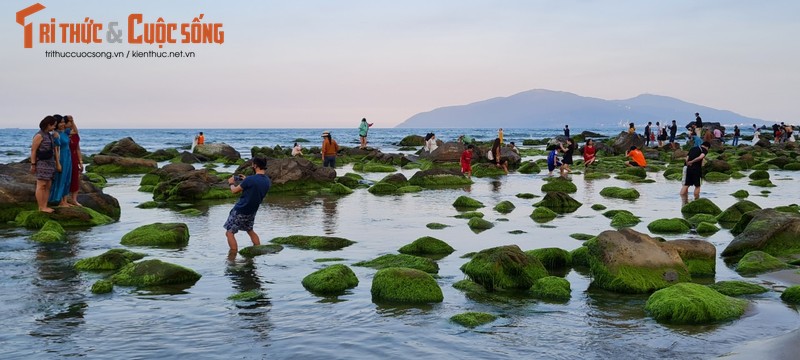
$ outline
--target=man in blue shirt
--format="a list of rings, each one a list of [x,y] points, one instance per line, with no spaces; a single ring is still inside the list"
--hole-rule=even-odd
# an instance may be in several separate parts
[[[255,245],[260,245],[260,239],[257,233],[253,229],[255,217],[259,207],[270,188],[271,184],[270,178],[265,174],[266,170],[266,159],[259,157],[252,158],[252,165],[255,175],[244,177],[244,175],[238,175],[238,180],[242,180],[240,184],[236,185],[237,175],[231,176],[228,180],[232,194],[242,193],[238,201],[230,212],[229,216],[224,226],[226,230],[226,237],[230,248],[229,255],[229,259],[235,258],[238,248],[237,242],[234,235],[240,230],[247,232],[254,246]]]

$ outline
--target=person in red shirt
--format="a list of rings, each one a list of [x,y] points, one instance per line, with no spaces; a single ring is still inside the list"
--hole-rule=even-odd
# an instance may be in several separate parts
[[[625,166],[642,167],[646,167],[646,161],[642,152],[635,146],[631,146],[630,150],[626,153],[626,157],[629,157],[633,160],[625,162]]]
[[[585,145],[583,150],[584,166],[587,167],[592,164],[596,161],[596,149],[594,146],[594,142],[592,139],[588,139]]]
[[[471,164],[473,153],[474,146],[471,143],[461,155],[460,161],[461,167],[461,171],[469,178],[471,178]]]

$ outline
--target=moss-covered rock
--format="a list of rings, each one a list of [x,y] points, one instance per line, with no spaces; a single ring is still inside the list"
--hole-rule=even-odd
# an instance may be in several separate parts
[[[468,222],[468,226],[473,230],[485,230],[490,229],[495,226],[490,222],[479,217],[472,217]]]
[[[800,214],[780,212],[773,209],[765,209],[751,211],[743,214],[739,222],[730,230],[735,237],[721,254],[725,257],[734,257],[741,256],[750,251],[759,250],[775,256],[791,256],[800,253]]]
[[[285,245],[307,250],[318,250],[329,251],[338,250],[356,243],[353,241],[338,237],[320,236],[296,235],[292,235],[287,237],[277,237],[270,240],[271,243]]]
[[[383,182],[377,182],[367,190],[371,193],[377,195],[385,195],[394,194],[398,191],[398,187],[392,184]]]
[[[639,198],[640,194],[636,189],[630,188],[606,187],[600,191],[600,195],[606,197],[624,199],[633,200]]]
[[[314,294],[333,295],[343,294],[346,290],[357,286],[359,282],[354,272],[348,266],[340,264],[335,264],[313,272],[302,279],[302,286]]]
[[[397,171],[395,166],[382,163],[374,162],[368,162],[364,163],[357,163],[353,165],[353,170],[357,171],[366,172],[371,172],[388,173]]]
[[[731,194],[731,195],[737,198],[746,198],[749,196],[749,192],[745,191],[747,190],[741,190],[741,189]]]
[[[47,213],[36,210],[22,211],[17,214],[14,221],[18,225],[30,229],[41,229],[45,223],[52,220],[57,222],[64,228],[84,228],[112,223],[115,221],[111,217],[104,215],[88,207],[82,207],[75,206],[71,207],[55,207],[53,213]]]
[[[449,226],[445,224],[433,222],[434,223],[428,223],[426,226],[427,228],[435,230],[443,229]]]
[[[787,303],[796,304],[800,304],[800,285],[795,285],[787,288],[781,295],[781,299]]]
[[[530,289],[533,296],[542,299],[554,301],[567,301],[570,299],[571,295],[570,283],[566,279],[555,276],[549,276],[536,280]]]
[[[231,295],[227,298],[228,300],[248,302],[255,301],[260,299],[264,297],[263,291],[256,289],[250,290]]]
[[[696,214],[687,219],[687,220],[691,225],[695,227],[702,222],[706,222],[712,224],[716,224],[717,222],[717,217],[714,216],[709,214]]]
[[[727,296],[738,296],[765,293],[770,290],[763,286],[743,281],[733,280],[731,281],[721,281],[707,286]]]
[[[800,163],[796,162],[791,162],[793,163],[789,163],[783,166],[783,170],[792,171],[796,171],[800,170]]]
[[[121,240],[121,245],[132,246],[144,246],[167,247],[183,246],[187,245],[190,237],[188,227],[185,223],[156,223],[142,226],[141,226],[124,235]]]
[[[754,275],[762,273],[770,272],[787,268],[788,264],[785,263],[777,258],[762,251],[753,251],[744,255],[739,261],[736,266],[736,271],[743,275]]]
[[[84,175],[89,179],[89,183],[90,182],[96,186],[101,189],[105,187],[107,183],[107,179],[103,176],[99,174],[95,173],[88,172]]]
[[[438,264],[430,258],[423,257],[405,254],[386,254],[372,260],[357,262],[352,266],[371,267],[369,268],[381,269],[393,267],[410,268],[434,274],[438,273],[439,269]]]
[[[508,289],[529,289],[535,280],[547,276],[547,272],[543,265],[535,258],[526,254],[515,245],[508,245],[483,250],[479,252],[467,263],[462,266],[461,270],[473,281],[481,285],[489,291]]]
[[[754,170],[748,177],[752,180],[758,180],[769,179],[770,177],[768,171],[764,170]]]
[[[433,255],[431,256],[444,255],[448,255],[455,251],[450,245],[443,241],[429,236],[425,236],[417,239],[413,242],[402,247],[397,251],[402,254],[406,254],[420,256]]]
[[[467,312],[458,314],[451,317],[450,320],[460,325],[467,327],[472,328],[492,322],[497,318],[496,316],[491,314],[479,312]]]
[[[91,292],[95,294],[102,294],[109,293],[113,291],[113,282],[106,280],[98,280],[93,284],[91,288]]]
[[[269,254],[274,254],[279,252],[283,250],[283,246],[276,244],[267,244],[263,245],[258,245],[250,246],[243,248],[239,250],[239,254],[245,257],[252,257]]]
[[[177,265],[155,259],[151,260],[146,260],[126,265],[110,278],[115,285],[144,287],[173,284],[192,284],[201,278],[201,275],[190,269]]]
[[[425,139],[423,136],[417,135],[408,135],[403,138],[398,144],[400,146],[423,146],[425,143]]]
[[[144,257],[144,254],[134,252],[124,249],[111,249],[100,255],[92,257],[85,258],[78,261],[74,264],[75,269],[82,271],[107,271],[116,270]]]
[[[684,205],[681,209],[682,214],[687,217],[690,217],[695,214],[708,214],[716,216],[720,214],[722,211],[719,207],[710,200],[705,198],[699,198]]]
[[[42,243],[53,243],[62,242],[66,241],[66,233],[62,226],[57,222],[52,220],[48,220],[39,231],[31,236],[31,240]]]
[[[588,173],[584,174],[584,179],[587,180],[592,180],[607,179],[611,177],[611,176],[605,173],[599,172],[586,172]]]
[[[696,230],[699,235],[706,236],[711,235],[715,233],[720,230],[717,226],[711,223],[706,222],[702,222],[696,226]]]
[[[634,176],[638,178],[642,179],[646,178],[646,172],[645,168],[637,167],[628,167],[623,170],[623,174],[628,175]]]
[[[475,209],[480,208],[486,206],[482,202],[478,201],[467,196],[461,195],[454,201],[453,206],[458,209]]]
[[[383,301],[403,303],[420,303],[443,302],[443,294],[441,289],[434,278],[426,272],[414,269],[398,267],[392,267],[379,270],[373,277],[371,291],[373,301]]]
[[[615,213],[611,219],[611,226],[618,229],[621,228],[626,228],[634,226],[638,224],[641,220],[640,218],[627,211],[622,211]]]
[[[571,181],[561,178],[552,178],[556,180],[549,181],[542,185],[541,190],[543,192],[554,192],[573,193],[577,192],[577,186]]]
[[[673,218],[669,219],[659,219],[652,222],[647,226],[649,230],[653,233],[660,234],[679,234],[688,233],[691,228],[691,224],[687,221],[683,219],[679,218]]]
[[[582,233],[572,233],[574,234],[570,234],[570,237],[577,240],[586,241],[591,239],[595,237],[595,235],[588,234]]]
[[[544,248],[526,251],[525,253],[535,258],[548,270],[553,270],[567,268],[571,266],[571,256],[570,252],[559,248]]]
[[[541,170],[537,164],[535,162],[531,161],[526,161],[521,164],[517,171],[520,173],[525,174],[538,174]]]
[[[731,176],[727,174],[718,172],[710,172],[705,175],[705,180],[711,182],[721,182],[725,181],[730,180]]]
[[[576,211],[582,204],[565,193],[561,192],[548,192],[540,202],[533,204],[537,207],[546,207],[554,212],[562,214],[565,213],[570,213]]]
[[[473,184],[472,180],[466,177],[457,170],[437,169],[430,169],[416,172],[409,180],[410,185],[420,186],[426,188],[458,187]]]
[[[688,239],[684,240],[675,240],[661,243],[662,248],[668,249],[676,251],[681,259],[688,269],[691,276],[704,277],[713,277],[716,272],[716,247],[709,242],[703,240],[693,239]]]
[[[604,205],[600,204],[593,204],[591,207],[593,210],[600,211],[607,209],[608,208]]]
[[[515,205],[511,202],[506,200],[507,201],[502,201],[495,206],[494,210],[502,214],[506,214],[511,212],[515,209]]]
[[[773,187],[777,186],[775,185],[768,179],[763,179],[759,180],[755,180],[748,183],[752,186],[765,187]]]
[[[402,194],[409,193],[413,193],[420,192],[425,189],[419,186],[409,185],[408,186],[404,186],[400,187],[397,189],[397,193]]]
[[[532,199],[537,197],[537,195],[530,193],[519,193],[515,195],[517,198],[526,199]]]
[[[335,183],[331,184],[327,191],[332,194],[337,195],[347,195],[353,193],[352,189],[342,184],[338,183]]]
[[[156,201],[148,201],[141,203],[135,207],[142,209],[146,209],[157,208],[160,206],[160,203]]]
[[[648,299],[644,308],[657,320],[670,323],[685,324],[706,324],[735,319],[742,316],[747,306],[747,301],[726,296],[706,286],[692,283],[681,283],[654,292]]]
[[[571,251],[570,254],[571,261],[573,266],[580,266],[589,267],[589,249],[585,246],[581,246]]]
[[[480,163],[472,166],[472,177],[483,178],[487,177],[496,178],[507,174],[506,173],[505,170],[493,164],[489,163]]]
[[[542,223],[547,222],[557,217],[558,214],[546,207],[541,206],[534,209],[530,216],[534,221],[538,223]]]

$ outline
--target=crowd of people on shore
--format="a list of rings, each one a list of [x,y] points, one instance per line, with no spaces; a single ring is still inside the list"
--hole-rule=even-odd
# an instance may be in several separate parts
[[[30,162],[31,166],[30,172],[36,176],[35,197],[39,211],[50,213],[55,210],[49,206],[54,203],[62,207],[81,206],[77,199],[83,167],[82,155],[80,149],[80,137],[74,119],[71,115],[62,116],[57,114],[44,117],[39,124],[40,129],[33,137],[31,148]]]

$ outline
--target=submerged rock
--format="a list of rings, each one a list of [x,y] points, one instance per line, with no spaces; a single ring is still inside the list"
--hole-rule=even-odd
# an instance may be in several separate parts
[[[120,243],[127,246],[157,246],[155,247],[165,246],[169,247],[176,246],[185,246],[188,242],[190,237],[188,227],[185,223],[152,223],[154,224],[144,225],[137,228],[128,233],[123,236]]]
[[[570,213],[576,211],[582,204],[565,193],[561,192],[548,192],[540,202],[533,204],[537,207],[546,207],[554,212],[562,214],[565,213]]]
[[[190,269],[177,265],[154,259],[128,264],[110,278],[114,284],[125,286],[147,287],[152,286],[174,284],[192,284],[201,278],[201,275]]]
[[[409,180],[410,185],[420,186],[424,188],[453,187],[456,187],[473,184],[472,180],[466,177],[458,170],[436,168],[436,169],[423,170],[415,173]]]
[[[380,269],[395,267],[410,268],[434,274],[438,273],[439,267],[437,263],[429,258],[405,254],[386,254],[369,261],[361,261],[352,265]]]
[[[111,249],[100,255],[92,257],[85,258],[78,261],[74,264],[75,269],[83,271],[105,271],[116,270],[144,257],[144,254],[134,252],[124,249]]]
[[[788,264],[762,251],[752,251],[744,255],[739,261],[736,266],[736,271],[743,275],[754,275],[783,269],[788,267]]]
[[[398,251],[402,254],[406,254],[419,256],[432,255],[448,255],[455,251],[450,245],[443,241],[429,236],[419,238],[410,244],[401,247]]]
[[[355,274],[350,268],[345,265],[339,264],[335,264],[316,271],[303,278],[302,284],[305,288],[313,293],[327,295],[335,295],[343,293],[346,290],[357,286],[359,282]]]
[[[472,328],[492,322],[497,318],[496,316],[488,313],[476,312],[465,312],[452,316],[450,320],[460,325],[467,327]]]
[[[414,269],[397,267],[393,267],[379,270],[373,277],[371,291],[373,301],[383,301],[415,304],[420,303],[443,302],[443,295],[441,289],[434,278],[429,273]]]
[[[287,237],[277,237],[269,241],[276,244],[287,245],[308,250],[325,250],[329,251],[334,250],[338,250],[356,243],[353,241],[339,237],[319,236],[296,235],[292,235]]]
[[[102,214],[87,207],[82,207],[74,206],[72,207],[55,207],[53,213],[46,213],[35,210],[20,212],[15,219],[15,223],[20,226],[31,229],[40,229],[49,221],[55,221],[64,228],[81,228],[108,224],[115,221],[108,216]]]
[[[31,240],[42,243],[51,243],[62,242],[66,240],[66,234],[62,226],[58,223],[54,221],[48,220],[39,231],[31,236]]]
[[[650,296],[645,304],[645,308],[656,320],[679,324],[705,324],[735,319],[742,316],[747,306],[747,301],[726,296],[708,287],[692,283],[680,283],[657,291]]]
[[[98,280],[93,284],[91,288],[91,292],[95,294],[100,294],[109,293],[113,291],[113,282],[106,280]]]
[[[245,257],[252,257],[269,254],[274,254],[279,252],[283,250],[283,246],[276,244],[264,244],[266,245],[249,246],[239,250],[239,254]]]
[[[254,301],[263,298],[264,296],[263,292],[257,289],[253,289],[235,294],[228,297],[229,300],[240,301]]]
[[[487,290],[492,291],[496,290],[529,289],[535,280],[547,276],[547,272],[543,265],[535,258],[523,252],[515,245],[508,245],[483,250],[477,253],[469,262],[462,266],[462,271],[473,281],[481,285]]]
[[[532,295],[537,298],[554,301],[567,301],[570,299],[571,295],[570,283],[566,279],[555,276],[549,276],[536,280],[530,289]]]
[[[743,281],[733,280],[731,281],[721,281],[707,286],[727,296],[738,296],[763,293],[770,290],[760,285]]]

